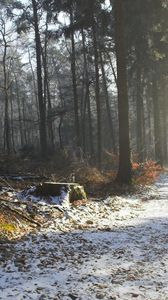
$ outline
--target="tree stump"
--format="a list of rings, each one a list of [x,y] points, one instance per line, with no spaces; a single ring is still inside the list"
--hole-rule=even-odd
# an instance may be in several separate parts
[[[38,197],[55,196],[59,196],[64,192],[68,194],[69,192],[69,201],[72,202],[78,200],[86,200],[87,198],[86,194],[83,187],[79,184],[75,183],[68,183],[50,182],[45,182],[43,183],[38,185],[33,193],[34,195]]]

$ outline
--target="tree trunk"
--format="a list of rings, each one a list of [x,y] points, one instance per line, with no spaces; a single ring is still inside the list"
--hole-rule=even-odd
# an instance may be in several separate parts
[[[144,159],[144,131],[143,133],[144,117],[143,101],[142,90],[142,85],[141,72],[139,62],[140,64],[139,60],[136,61],[138,62],[137,69],[137,79],[136,77],[137,85],[136,89],[137,93],[136,101],[137,117],[137,134],[136,132],[137,138],[137,151],[139,160],[141,163]]]
[[[77,147],[81,147],[81,141],[80,130],[79,113],[78,109],[79,107],[78,99],[77,86],[76,69],[76,59],[75,44],[74,33],[72,29],[71,36],[71,50],[72,48],[71,57],[71,63],[72,81],[73,87],[74,105],[75,123],[75,131],[76,145]],[[70,17],[71,27],[73,24],[73,13],[71,8],[70,10]]]
[[[44,48],[44,52],[42,48],[42,55],[44,74],[44,98],[45,106],[47,103],[48,111],[48,117],[51,110],[52,109],[51,100],[50,91],[48,73],[48,67],[47,54],[48,36],[48,17],[49,19],[48,12],[47,12],[45,28],[45,35]],[[54,148],[54,138],[53,125],[52,118],[48,118],[47,127],[48,125],[48,135],[50,142],[52,148]]]
[[[32,63],[31,61],[31,57],[29,47],[28,48],[28,55],[30,67],[32,75],[33,90],[34,94],[36,107],[37,111],[37,118],[40,119],[39,113],[38,102],[37,87],[36,83],[35,76]]]
[[[128,100],[127,80],[126,67],[125,51],[124,32],[124,21],[123,4],[123,0],[115,0],[114,4],[115,4],[114,10],[115,14],[115,29],[116,47],[117,69],[117,75],[118,97],[118,107],[119,129],[119,167],[116,181],[117,180],[120,183],[130,184],[132,179],[131,164],[130,142],[129,135],[129,120],[128,113],[129,115]]]
[[[6,66],[7,45],[7,44],[5,36],[5,26],[4,28],[3,40],[4,44],[3,61],[3,75],[4,77],[3,84],[5,103],[5,107],[4,124],[4,149],[7,150],[7,154],[9,155],[11,150],[11,141],[10,132],[9,115],[9,85],[7,73]]]
[[[161,144],[161,130],[160,113],[160,109],[158,97],[158,83],[156,77],[156,75],[154,75],[153,78],[153,86],[152,84],[153,90],[153,107],[154,125],[154,134],[155,152],[155,159],[158,163],[162,165],[163,163],[163,158]]]
[[[85,154],[86,146],[86,108],[88,111],[88,123],[89,131],[88,135],[89,141],[89,145],[91,157],[93,158],[94,154],[93,137],[92,119],[91,112],[90,103],[89,84],[88,64],[87,60],[86,51],[86,47],[85,34],[83,28],[81,29],[82,39],[83,51],[84,69],[84,73],[85,89],[85,93],[83,109],[82,118],[82,130],[83,146],[83,150]]]
[[[59,138],[60,148],[60,149],[64,149],[62,135],[61,131],[61,127],[63,122],[63,115],[61,115],[60,118],[58,129]]]
[[[112,73],[115,81],[116,87],[117,85],[117,78],[115,70],[113,64],[112,59],[108,51],[106,51],[106,53],[108,57],[109,62],[111,67]]]
[[[11,117],[10,115],[11,121],[11,125],[10,123],[11,127],[10,125],[11,129],[11,145],[13,152],[16,152],[15,147],[15,143],[14,128],[14,110],[13,97],[12,92],[12,88],[10,85],[10,98],[9,96],[10,103],[10,107]]]
[[[28,132],[26,124],[26,120],[25,122],[26,118],[26,106],[25,99],[23,99],[22,102],[22,109],[23,123],[23,128],[24,138],[25,144],[28,144],[29,143],[28,136]]]
[[[162,107],[163,123],[163,162],[167,164],[168,156],[168,144],[167,146],[168,139],[167,134],[168,136],[168,124],[167,120],[168,108],[167,93],[165,77],[162,81],[163,88],[162,86],[163,94],[163,102]]]
[[[34,23],[35,37],[36,49],[36,53],[37,73],[37,79],[38,93],[39,113],[40,116],[39,125],[40,139],[41,153],[43,157],[46,157],[47,151],[47,143],[46,124],[46,110],[45,103],[43,97],[42,75],[41,56],[41,45],[39,29],[38,21],[37,4],[36,0],[32,0],[33,11]]]
[[[101,125],[102,118],[101,105],[100,96],[99,77],[99,60],[98,47],[96,33],[96,26],[94,18],[94,15],[93,17],[92,29],[93,43],[94,56],[95,74],[95,95],[96,99],[97,117],[97,145],[98,147],[97,152],[97,156],[98,164],[99,168],[101,168],[102,162],[102,123]]]
[[[19,121],[19,125],[20,137],[21,147],[23,147],[25,143],[24,138],[23,125],[21,111],[21,104],[19,92],[19,86],[17,76],[15,72],[15,70],[13,70],[14,77],[15,81],[16,89],[16,98],[17,106]]]
[[[110,134],[111,138],[111,142],[113,154],[117,152],[116,145],[114,129],[112,117],[110,104],[109,100],[108,87],[107,89],[106,77],[104,68],[104,64],[102,56],[102,53],[100,53],[100,59],[102,75],[103,82],[103,86],[105,98],[106,109],[107,111],[107,115],[109,126]]]

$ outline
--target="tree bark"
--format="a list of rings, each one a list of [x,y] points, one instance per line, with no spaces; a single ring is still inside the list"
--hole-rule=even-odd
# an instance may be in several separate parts
[[[45,32],[44,47],[44,51],[42,48],[42,56],[44,75],[44,101],[46,106],[47,104],[48,112],[48,116],[51,111],[52,107],[51,101],[50,90],[49,82],[48,69],[47,49],[48,43],[48,21],[49,17],[48,12],[47,12],[45,28]],[[47,123],[48,131],[48,135],[50,143],[52,148],[54,148],[54,135],[52,118],[48,118]]]
[[[74,105],[75,123],[75,131],[76,145],[77,147],[81,147],[81,139],[80,130],[79,113],[79,106],[78,99],[77,86],[76,69],[76,56],[75,45],[74,32],[72,29],[71,36],[71,50],[72,48],[71,57],[71,63],[72,81],[73,87]],[[73,24],[73,13],[71,7],[70,9],[70,19],[71,27]]]
[[[5,103],[5,107],[4,122],[4,148],[7,152],[8,156],[10,154],[11,150],[11,140],[10,133],[9,114],[9,83],[6,65],[7,49],[7,43],[5,35],[6,35],[6,25],[3,19],[2,21],[2,26],[1,33],[4,46],[3,53],[2,63],[3,65],[3,86]]]
[[[137,94],[136,101],[137,119],[137,126],[136,130],[137,142],[137,151],[139,160],[141,163],[144,159],[144,134],[143,130],[144,120],[144,111],[143,104],[142,87],[142,83],[140,65],[139,65],[140,63],[138,59],[137,60],[137,79],[136,77],[137,85],[136,90]]]
[[[126,65],[125,52],[124,29],[124,19],[123,4],[123,0],[114,0],[115,24],[115,37],[116,47],[117,69],[117,75],[118,97],[118,107],[119,129],[119,167],[117,177],[116,179],[118,183],[130,184],[132,179],[131,164],[130,140],[129,137],[129,118],[128,113],[129,115],[128,98],[127,82]]]
[[[12,86],[10,86],[10,94],[9,98],[10,102],[10,114],[11,112],[10,116],[11,122],[10,121],[11,125],[10,123],[11,131],[11,148],[14,153],[16,153],[15,146],[15,137],[14,122],[14,105],[12,90]]]
[[[14,68],[13,71],[14,77],[16,88],[16,96],[17,108],[18,112],[19,124],[20,137],[21,147],[23,147],[25,143],[24,138],[23,125],[21,111],[21,104],[19,90],[19,85],[17,77],[17,73],[16,75]]]
[[[39,123],[40,143],[41,149],[41,153],[43,157],[46,157],[47,151],[47,143],[46,124],[46,109],[44,100],[43,95],[42,75],[41,53],[41,43],[39,29],[38,21],[37,4],[36,0],[32,0],[33,11],[34,23],[35,36],[36,52],[37,73],[37,78],[38,94],[39,112],[40,118]]]
[[[100,95],[99,76],[99,61],[98,46],[96,32],[96,26],[94,18],[94,16],[93,14],[92,31],[93,43],[94,57],[95,75],[95,95],[96,99],[97,117],[97,158],[99,168],[101,168],[102,162],[102,117],[101,106]]]
[[[168,109],[167,92],[166,86],[166,82],[165,77],[162,81],[163,96],[162,110],[163,120],[163,163],[167,163],[168,157],[168,144],[167,146],[168,139],[167,134],[168,136],[168,124],[167,119]]]
[[[88,121],[89,133],[88,131],[89,144],[90,154],[93,159],[94,154],[93,137],[92,119],[90,103],[89,84],[90,86],[89,80],[88,65],[86,53],[86,47],[85,34],[83,28],[81,29],[82,39],[83,51],[84,69],[84,73],[85,89],[85,93],[83,109],[82,120],[82,129],[83,145],[83,149],[85,154],[86,146],[86,110],[87,108],[88,116]]]
[[[160,113],[160,109],[158,97],[158,83],[156,77],[156,75],[153,75],[153,81],[152,85],[153,89],[153,107],[154,125],[154,134],[155,152],[155,159],[158,163],[162,165],[163,163],[163,159],[161,143],[161,130]]]
[[[116,143],[114,129],[112,117],[110,104],[109,100],[108,87],[107,89],[106,77],[104,68],[104,64],[102,54],[100,51],[100,61],[102,74],[103,84],[104,93],[105,97],[105,101],[106,107],[107,115],[109,126],[110,134],[111,138],[111,142],[112,148],[113,153],[116,153],[117,151],[116,147]]]

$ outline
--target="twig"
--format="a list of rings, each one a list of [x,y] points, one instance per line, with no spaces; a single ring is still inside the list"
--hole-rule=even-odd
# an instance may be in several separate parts
[[[12,201],[8,199],[0,198],[0,201],[2,201],[14,204],[15,203],[19,204],[17,203],[20,201],[15,202],[17,201]]]
[[[0,181],[1,180],[4,182],[14,191],[14,189],[4,178],[0,177]]]

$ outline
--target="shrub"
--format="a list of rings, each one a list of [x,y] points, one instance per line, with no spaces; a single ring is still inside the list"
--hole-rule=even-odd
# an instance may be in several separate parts
[[[161,172],[163,170],[161,166],[154,161],[153,160],[149,160],[144,163],[138,163],[134,162],[132,165],[133,173],[133,177],[135,184],[149,185],[153,183],[155,183],[154,182]]]

